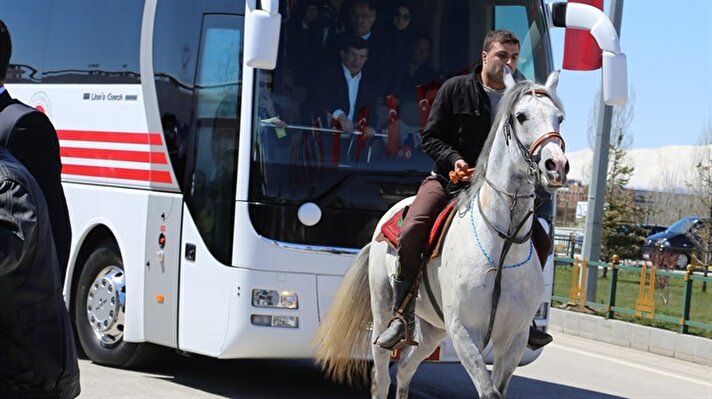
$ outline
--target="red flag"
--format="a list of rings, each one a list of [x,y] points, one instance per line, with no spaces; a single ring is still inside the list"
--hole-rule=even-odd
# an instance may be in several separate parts
[[[422,132],[426,123],[431,107],[438,90],[439,90],[440,84],[439,82],[434,82],[423,85],[416,86],[416,92],[418,100],[420,121],[420,132]]]
[[[338,166],[339,158],[340,154],[340,138],[341,134],[337,131],[341,131],[342,129],[340,122],[335,119],[331,119],[332,128],[335,132],[332,135],[332,144],[331,165],[334,167]]]
[[[602,55],[601,50],[594,38],[588,31],[577,29],[566,29],[565,38],[565,44],[563,64],[563,69],[572,70],[595,70],[600,68],[602,64]],[[599,9],[603,10],[603,0],[569,0],[569,3],[579,3],[591,5]]]
[[[390,95],[386,97],[386,103],[388,110],[388,126],[387,149],[387,155],[389,158],[395,155],[398,151],[400,147],[400,118],[398,112],[398,99],[396,95]]]
[[[365,131],[368,126],[369,108],[367,105],[358,110],[357,115],[357,123],[355,127],[362,133],[358,138],[355,153],[354,162],[358,162],[360,155],[364,148],[366,141],[366,136]]]

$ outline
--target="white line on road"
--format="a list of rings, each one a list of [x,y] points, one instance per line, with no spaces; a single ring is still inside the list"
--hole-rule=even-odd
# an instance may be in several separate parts
[[[672,377],[684,381],[702,385],[708,387],[712,387],[712,383],[692,378],[677,374],[674,374],[669,371],[661,370],[627,361],[608,356],[600,355],[582,350],[571,348],[554,342],[550,345],[560,349],[595,358],[616,363],[627,366],[650,372],[662,375],[668,377]]]

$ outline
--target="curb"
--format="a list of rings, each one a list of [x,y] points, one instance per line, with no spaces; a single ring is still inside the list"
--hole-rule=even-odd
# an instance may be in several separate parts
[[[551,308],[549,326],[550,330],[616,345],[632,348],[699,364],[708,366],[712,366],[712,339],[673,332],[652,327],[644,326],[618,320],[609,320],[600,316],[559,309]]]

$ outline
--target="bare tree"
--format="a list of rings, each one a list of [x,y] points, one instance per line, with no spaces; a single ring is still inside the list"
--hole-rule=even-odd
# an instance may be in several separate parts
[[[634,193],[626,189],[635,169],[627,159],[627,150],[632,144],[633,140],[630,129],[634,116],[635,93],[632,88],[626,105],[614,107],[612,117],[610,134],[609,157],[606,190],[606,201],[602,223],[601,240],[601,259],[609,259],[615,254],[624,259],[639,257],[645,234],[635,225],[643,220],[642,210],[635,204]],[[593,107],[589,116],[589,124],[588,131],[589,143],[593,148],[597,131],[599,116],[601,110],[600,91],[596,96]]]
[[[632,135],[626,134],[629,130],[634,117],[635,90],[631,87],[629,91],[629,96],[628,100],[624,106],[618,106],[614,107],[612,117],[610,133],[610,143],[614,143],[617,135],[623,132],[622,141],[620,147],[626,149],[631,147],[633,140]],[[594,148],[595,144],[598,125],[599,116],[601,112],[601,94],[599,91],[595,96],[594,105],[589,114],[589,122],[587,132],[589,144],[589,148]]]
[[[695,182],[688,182],[688,184],[698,196],[698,214],[702,219],[701,223],[690,232],[690,238],[696,243],[696,249],[693,253],[693,260],[702,266],[705,277],[708,275],[708,270],[712,262],[712,123],[707,122],[703,129],[701,137],[701,145],[696,156],[697,162],[695,166],[698,176]],[[703,283],[702,291],[706,290],[706,284]]]

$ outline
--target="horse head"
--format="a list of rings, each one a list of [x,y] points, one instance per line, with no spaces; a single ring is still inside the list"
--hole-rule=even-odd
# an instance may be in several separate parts
[[[528,165],[528,171],[546,191],[552,192],[563,186],[566,182],[566,176],[569,170],[569,162],[564,154],[565,144],[559,132],[559,127],[564,118],[563,108],[555,91],[558,83],[559,71],[552,72],[544,86],[538,85],[531,82],[515,82],[508,68],[505,67],[504,81],[508,92],[514,90],[514,100],[507,115],[502,118],[502,123],[506,124],[505,129],[511,129],[513,138],[522,156]]]

